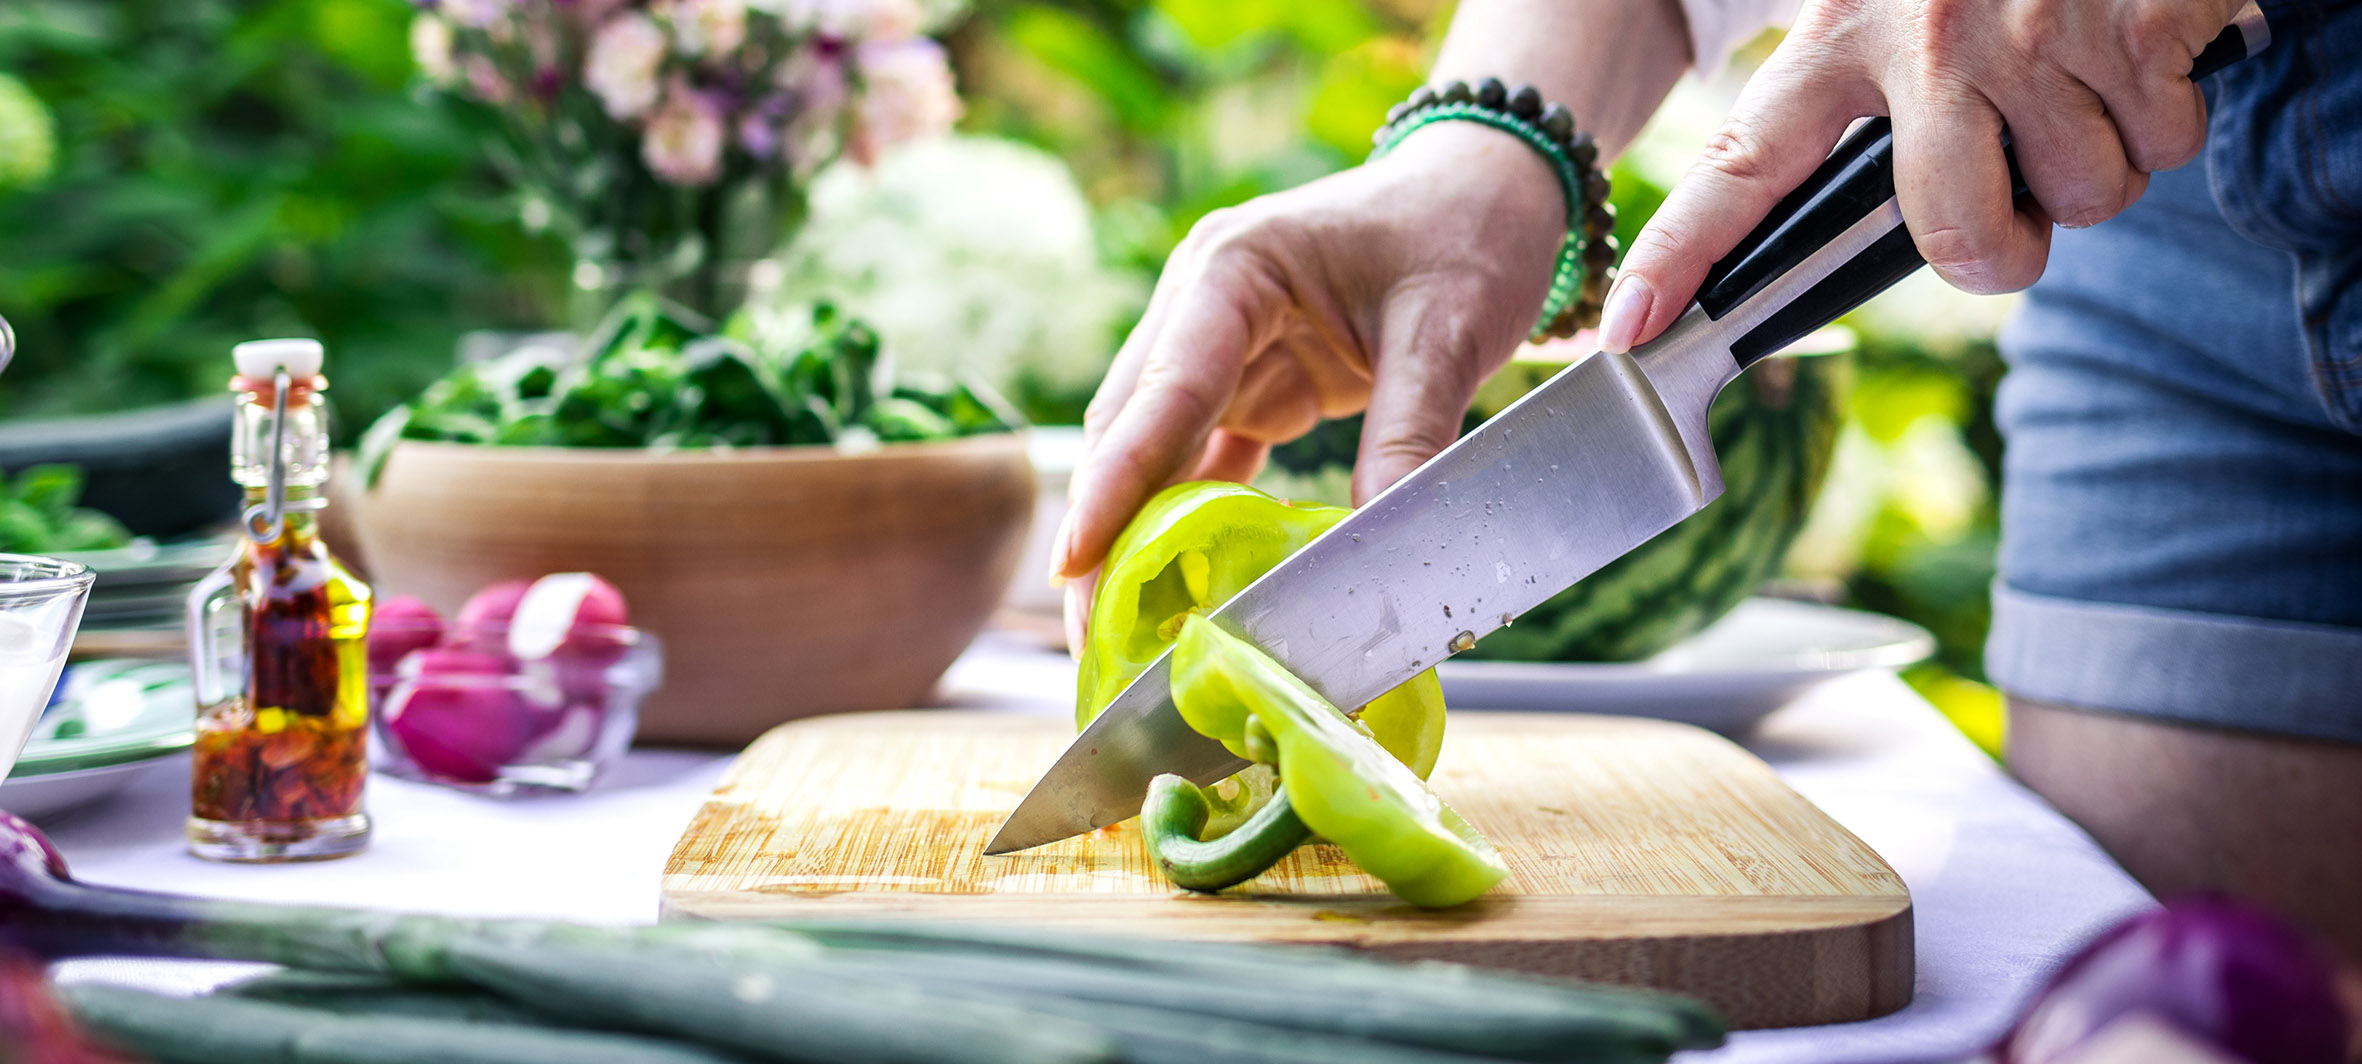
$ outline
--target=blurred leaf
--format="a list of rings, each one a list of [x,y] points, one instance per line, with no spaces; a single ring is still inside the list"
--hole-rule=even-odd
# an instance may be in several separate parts
[[[1989,685],[1958,675],[1939,665],[1924,665],[1905,671],[1904,679],[1962,732],[1978,748],[1998,761],[2004,757],[2006,742],[2006,709],[2003,694]]]
[[[1386,111],[1423,84],[1423,57],[1414,42],[1384,37],[1334,55],[1325,62],[1306,120],[1307,131],[1348,159],[1357,160],[1369,152],[1371,133],[1383,122]]]
[[[1921,418],[1934,418],[1950,424],[1960,424],[1972,400],[1963,381],[1952,375],[1928,372],[1883,372],[1873,369],[1865,372],[1850,404],[1850,412],[1874,438],[1887,443],[1895,442]]]
[[[1049,68],[1078,81],[1110,108],[1124,127],[1139,132],[1163,127],[1172,105],[1154,72],[1100,27],[1067,11],[1043,6],[1027,6],[1012,12],[1005,25],[1010,41]]]

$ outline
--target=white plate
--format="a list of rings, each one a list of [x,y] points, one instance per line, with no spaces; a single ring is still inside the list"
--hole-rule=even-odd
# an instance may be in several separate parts
[[[0,808],[30,820],[39,822],[109,796],[126,786],[140,773],[155,765],[162,757],[73,771],[23,777],[13,775],[0,785]]]
[[[1657,717],[1691,723],[1726,733],[1738,733],[1822,682],[1863,669],[1900,667],[1926,659],[1934,650],[1933,636],[1915,624],[1879,614],[1809,603],[1753,597],[1695,636],[1645,661],[1630,663],[1538,663],[1454,660],[1439,666],[1439,677],[1452,707],[1602,713]]]
[[[194,704],[185,663],[133,660],[96,660],[69,664],[58,691],[5,782],[0,782],[0,808],[36,820],[75,808],[113,793],[155,762],[181,756],[193,742]]]

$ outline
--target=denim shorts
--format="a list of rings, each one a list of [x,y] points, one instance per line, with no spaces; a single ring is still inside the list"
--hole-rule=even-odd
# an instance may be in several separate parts
[[[1986,667],[1997,685],[2019,697],[2206,725],[2342,741],[2362,741],[2362,3],[2290,0],[2265,5],[2275,38],[2269,50],[2208,80],[2210,134],[2201,162],[2154,176],[2144,198],[2113,220],[2087,230],[2056,232],[2048,269],[2004,330],[2000,346],[2010,365],[1995,410],[2004,437],[2003,538]]]

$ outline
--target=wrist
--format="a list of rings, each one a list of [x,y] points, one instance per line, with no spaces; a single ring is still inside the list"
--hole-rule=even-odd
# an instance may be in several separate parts
[[[1558,176],[1549,161],[1509,133],[1470,122],[1439,122],[1413,130],[1385,155],[1365,165],[1402,169],[1425,181],[1439,180],[1457,196],[1470,196],[1515,224],[1532,227],[1544,235],[1563,234],[1567,227],[1565,196]]]

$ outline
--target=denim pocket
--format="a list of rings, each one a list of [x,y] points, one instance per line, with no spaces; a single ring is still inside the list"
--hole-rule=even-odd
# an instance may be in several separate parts
[[[2206,158],[2218,205],[2233,228],[2258,243],[2293,252],[2299,265],[2298,290],[2316,383],[2324,407],[2337,425],[2362,433],[2362,0],[2272,0],[2263,4],[2274,38],[2268,50],[2211,78],[2209,137]]]

